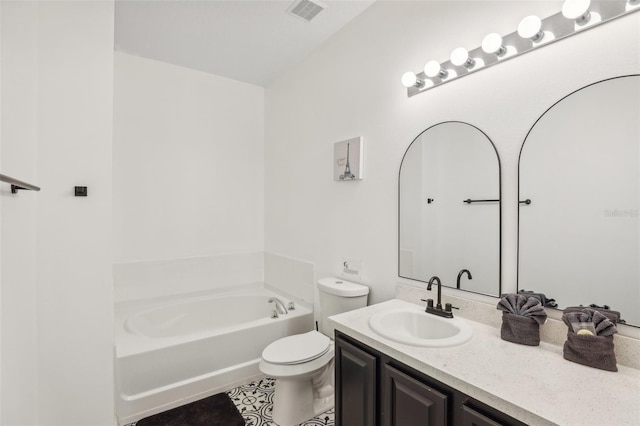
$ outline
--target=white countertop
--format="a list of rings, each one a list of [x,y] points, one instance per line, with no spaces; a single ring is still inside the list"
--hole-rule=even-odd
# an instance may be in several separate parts
[[[405,345],[383,338],[372,331],[368,324],[371,315],[384,310],[417,305],[397,299],[385,302],[334,316],[330,318],[336,329],[383,353],[519,420],[531,425],[594,425],[603,426],[640,425],[640,370],[618,365],[619,372],[610,372],[588,367],[565,360],[562,356],[562,347],[541,342],[540,346],[526,346],[505,341],[500,338],[500,329],[465,319],[473,328],[473,338],[468,342],[459,346],[448,348],[424,348]]]

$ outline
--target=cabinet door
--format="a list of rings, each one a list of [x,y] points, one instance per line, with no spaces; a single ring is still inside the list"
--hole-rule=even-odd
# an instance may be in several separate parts
[[[342,339],[337,338],[336,343],[336,383],[335,390],[336,426],[376,426],[377,395],[377,357],[366,352]]]
[[[504,426],[504,424],[497,422],[468,406],[463,404],[462,406],[463,412],[463,426]]]
[[[385,364],[383,375],[383,391],[382,395],[383,403],[382,426],[447,426],[447,396],[434,389],[421,381],[400,371],[389,364]]]

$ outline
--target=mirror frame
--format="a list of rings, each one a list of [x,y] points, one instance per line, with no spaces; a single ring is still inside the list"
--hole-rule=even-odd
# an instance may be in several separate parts
[[[402,157],[398,171],[398,209],[397,264],[398,277],[418,282],[427,283],[428,281],[407,277],[402,275],[400,269],[400,234],[401,236],[400,224],[401,220],[400,211],[401,170],[407,153],[411,147],[424,133],[437,126],[452,123],[463,124],[471,127],[483,134],[490,143],[495,153],[498,167],[498,189],[499,193],[498,210],[499,211],[498,218],[498,291],[497,295],[490,294],[448,286],[443,284],[444,287],[476,294],[492,297],[499,298],[502,293],[502,198],[502,173],[500,156],[496,147],[492,139],[482,130],[478,127],[467,122],[456,120],[450,120],[437,123],[428,127],[419,133],[407,147]]]
[[[520,170],[522,155],[524,147],[531,133],[541,119],[558,104],[567,98],[582,90],[598,84],[622,78],[635,77],[640,77],[640,74],[636,73],[632,73],[603,79],[589,84],[572,91],[555,102],[540,115],[532,125],[528,131],[521,146],[518,158],[518,200],[520,200],[521,195]],[[520,243],[520,231],[521,227],[520,218],[520,204],[518,204],[518,211],[517,224],[518,228],[517,233],[517,243],[516,288],[516,292],[520,290]],[[563,308],[556,308],[547,306],[546,308],[553,309],[562,312]],[[640,324],[636,325],[632,324],[624,324],[633,327],[640,328]],[[534,291],[536,289],[530,289]],[[570,304],[566,306],[571,306]]]

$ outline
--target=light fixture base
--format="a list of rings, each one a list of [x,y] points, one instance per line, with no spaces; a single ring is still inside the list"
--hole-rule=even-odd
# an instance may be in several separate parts
[[[609,0],[594,2],[588,10],[589,19],[581,24],[576,23],[577,19],[587,19],[582,14],[573,19],[573,25],[567,25],[567,18],[560,12],[540,20],[540,25],[536,32],[530,31],[528,39],[532,41],[527,43],[517,31],[503,36],[500,48],[495,53],[486,53],[481,47],[468,51],[468,57],[462,62],[446,61],[439,63],[441,70],[436,76],[428,76],[424,73],[417,74],[423,81],[423,85],[419,87],[413,86],[407,88],[407,95],[411,97],[459,78],[479,71],[563,39],[626,15],[640,11],[640,0]],[[471,68],[468,60],[475,61]],[[553,28],[553,32],[547,30]],[[532,29],[536,29],[535,24]],[[445,75],[440,74],[444,71]]]

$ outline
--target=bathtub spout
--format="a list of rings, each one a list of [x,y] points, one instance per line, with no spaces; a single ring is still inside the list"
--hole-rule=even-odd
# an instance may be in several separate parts
[[[277,309],[280,314],[286,314],[288,313],[287,309],[284,304],[281,300],[275,297],[272,297],[268,299],[268,303],[274,303]]]

